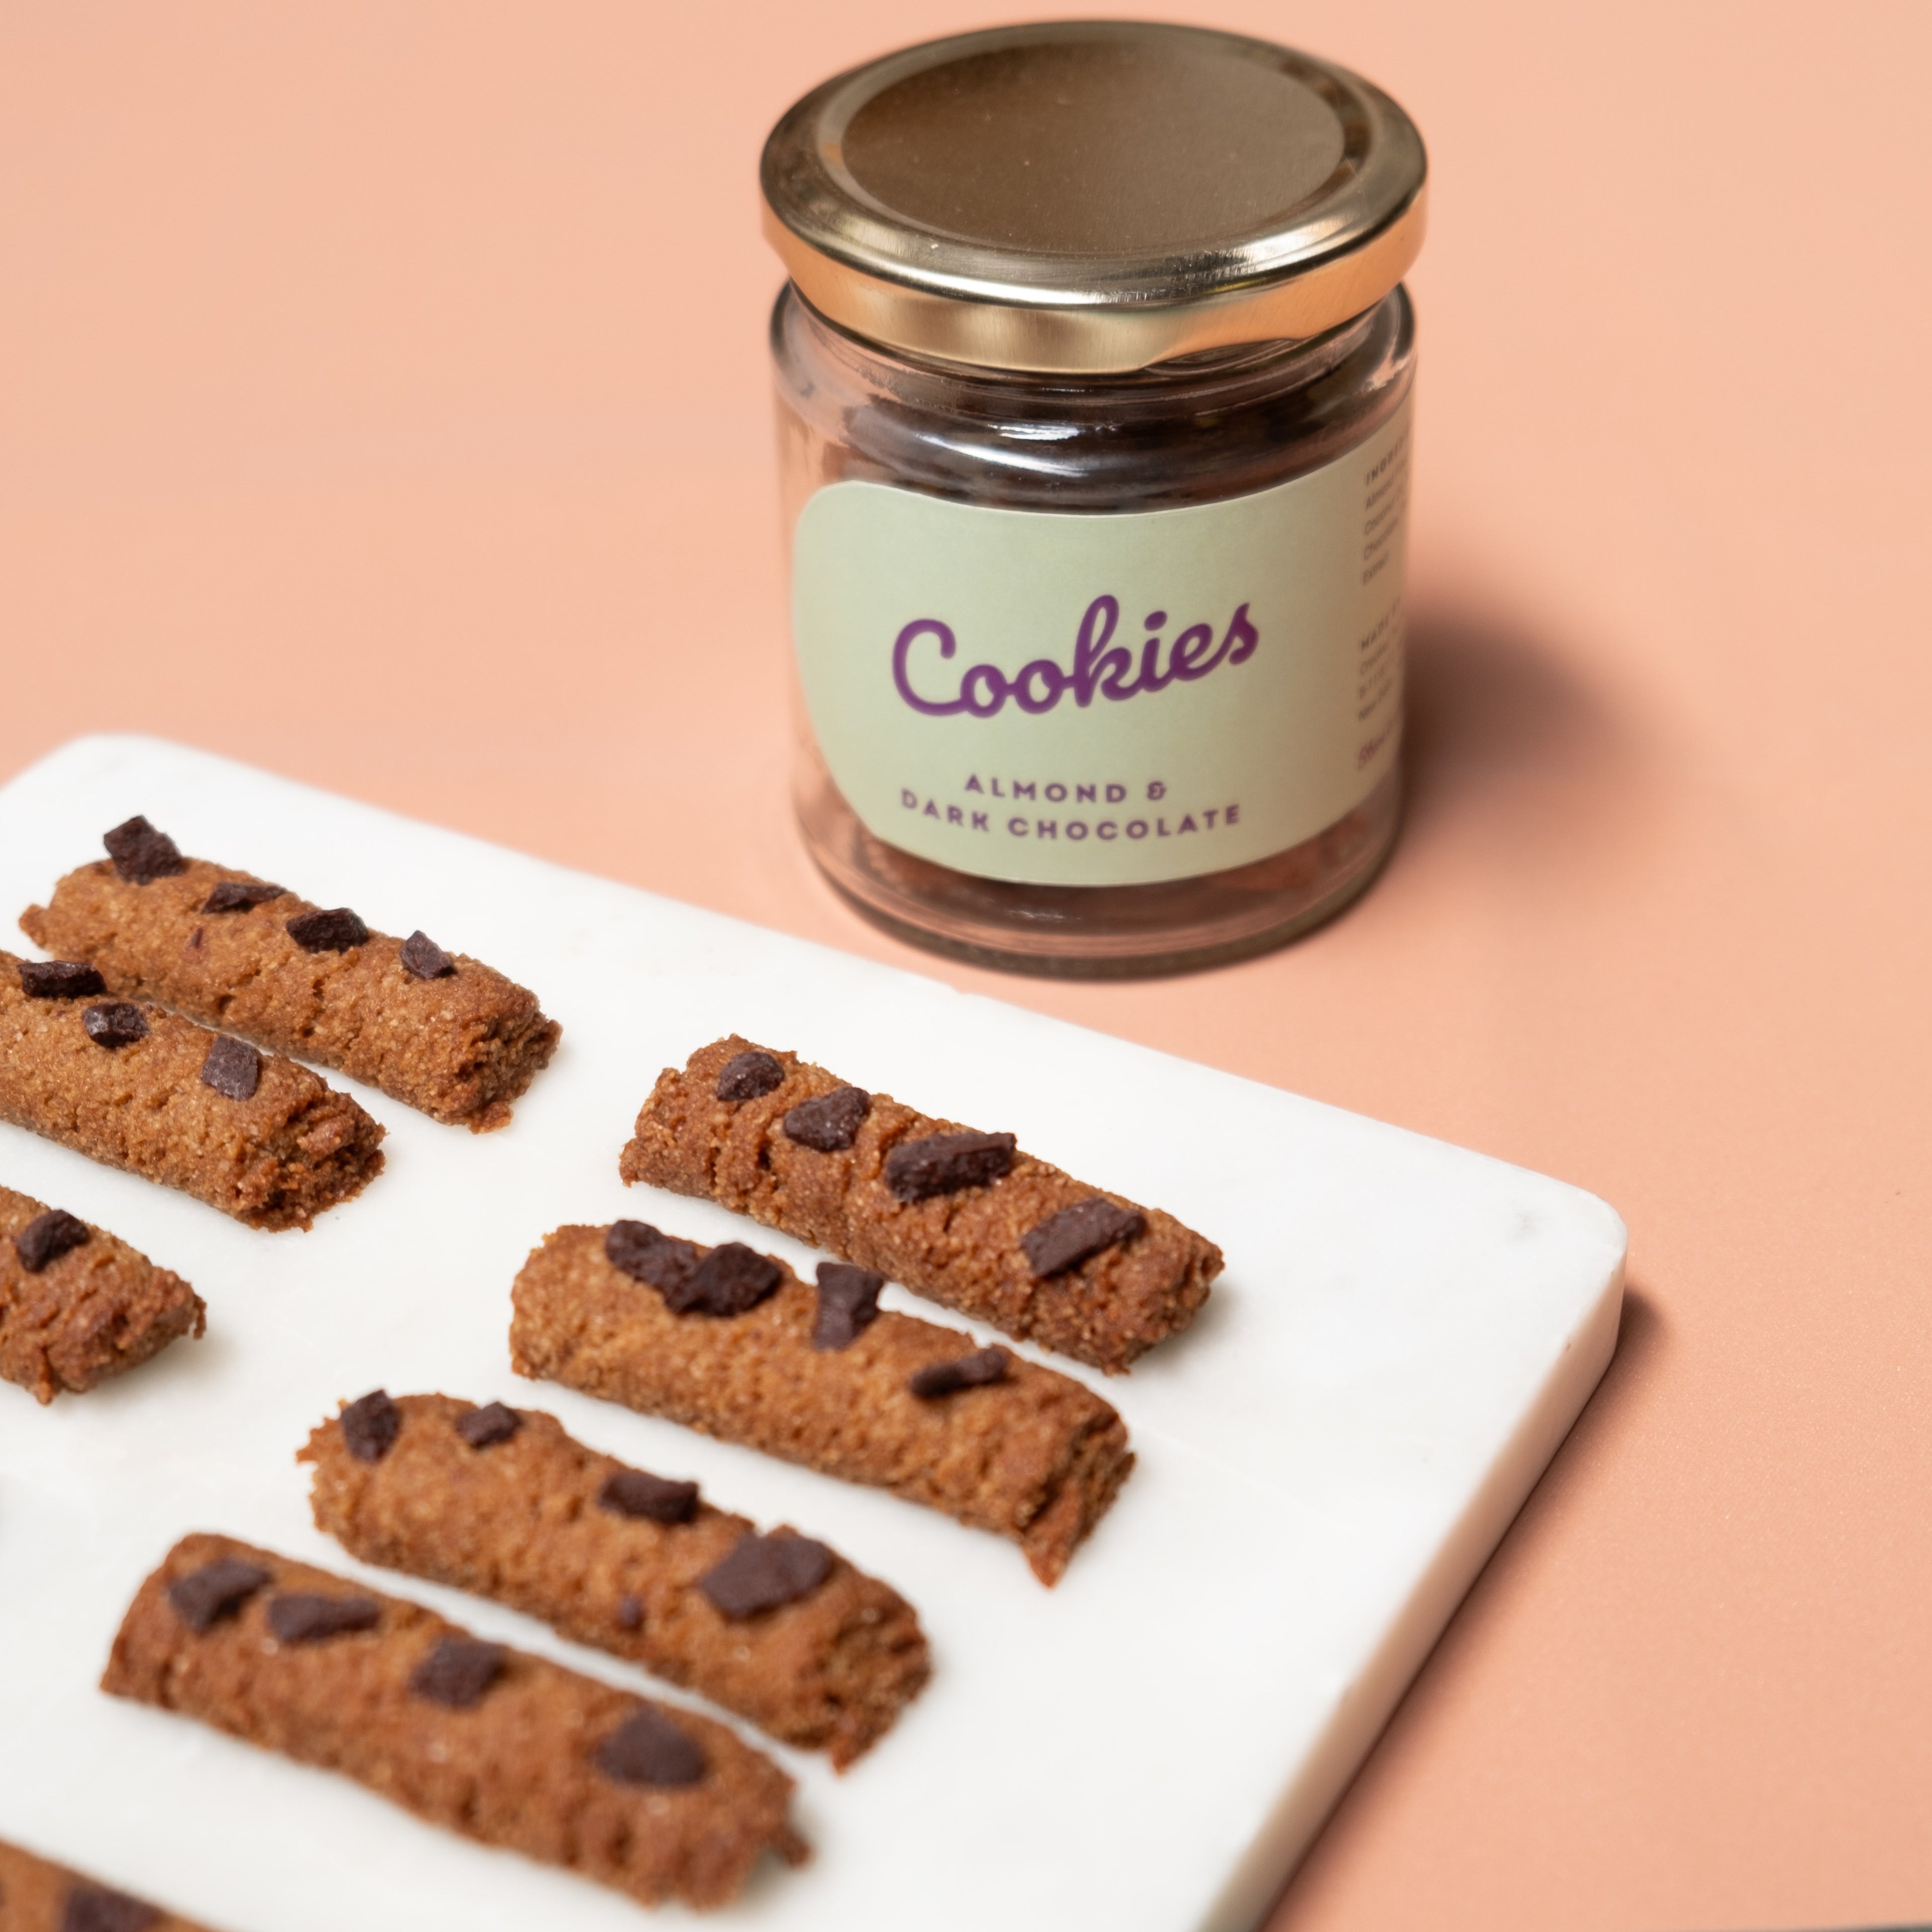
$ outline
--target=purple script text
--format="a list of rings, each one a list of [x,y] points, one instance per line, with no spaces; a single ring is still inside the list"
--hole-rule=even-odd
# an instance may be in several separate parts
[[[951,660],[958,650],[955,632],[944,622],[927,617],[910,622],[898,633],[893,648],[893,676],[898,692],[908,706],[926,716],[942,716],[964,712],[981,718],[994,716],[1011,697],[1023,710],[1036,714],[1049,712],[1069,690],[1082,708],[1090,705],[1096,693],[1114,702],[1162,690],[1176,679],[1190,682],[1204,677],[1222,664],[1241,664],[1252,655],[1260,640],[1245,602],[1238,607],[1217,646],[1211,626],[1196,622],[1179,632],[1168,648],[1165,670],[1161,665],[1162,640],[1157,634],[1147,638],[1142,646],[1138,676],[1132,646],[1112,643],[1120,614],[1118,599],[1103,593],[1088,606],[1077,634],[1070,671],[1049,658],[1035,658],[1010,677],[994,664],[979,664],[966,672],[953,698],[923,698],[914,687],[908,662],[914,645],[927,636],[936,642],[940,658]],[[1155,632],[1166,622],[1165,613],[1155,612],[1144,621]]]

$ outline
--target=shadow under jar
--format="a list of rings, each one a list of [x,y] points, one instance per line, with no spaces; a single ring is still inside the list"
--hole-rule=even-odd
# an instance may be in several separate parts
[[[838,890],[902,937],[980,964],[1084,977],[1171,972],[1261,952],[1328,918],[1371,882],[1399,824],[1403,569],[1414,322],[1400,278],[1420,244],[1425,165],[1419,138],[1395,104],[1346,71],[1268,44],[1195,29],[1100,22],[998,30],[916,47],[826,84],[779,122],[764,155],[768,231],[792,274],[772,317],[785,526],[790,537],[798,733],[795,798],[807,849]]]

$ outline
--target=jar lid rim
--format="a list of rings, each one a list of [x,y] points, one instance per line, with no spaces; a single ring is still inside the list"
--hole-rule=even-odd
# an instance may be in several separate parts
[[[905,49],[833,77],[794,104],[768,137],[760,165],[766,234],[807,298],[834,320],[886,344],[956,361],[1070,373],[1127,368],[1242,340],[1317,334],[1373,305],[1397,284],[1419,252],[1426,220],[1426,156],[1418,132],[1394,100],[1346,69],[1272,43],[1210,29],[1144,22],[1039,22],[951,37]]]

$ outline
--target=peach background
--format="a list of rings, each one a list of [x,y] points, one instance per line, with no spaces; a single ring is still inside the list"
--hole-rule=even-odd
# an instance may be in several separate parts
[[[1605,1195],[1631,1225],[1634,1289],[1618,1361],[1282,1905],[1276,1932],[1842,1924],[1932,1914],[1932,1361],[1926,1147],[1932,1112],[1926,343],[1928,10],[1904,4],[1551,7],[1539,0],[1235,0],[1171,11],[1296,41],[1364,69],[1405,100],[1432,142],[1436,227],[1415,284],[1424,326],[1409,826],[1390,872],[1357,911],[1292,950],[1206,978],[1112,988],[1049,986],[955,970],[893,946],[842,910],[802,861],[785,820],[782,613],[761,330],[777,275],[757,238],[754,161],[766,125],[806,86],[891,44],[1000,18],[973,4],[225,4],[14,0],[0,24],[0,776],[83,730],[165,733],[530,850],[946,977],[1547,1169]]]

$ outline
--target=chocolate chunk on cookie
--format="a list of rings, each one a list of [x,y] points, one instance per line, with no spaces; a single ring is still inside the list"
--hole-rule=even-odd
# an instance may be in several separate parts
[[[1049,1277],[1076,1266],[1109,1247],[1122,1244],[1142,1232],[1147,1225],[1145,1214],[1138,1209],[1120,1207],[1097,1195],[1052,1215],[1022,1236],[1020,1244],[1036,1278]]]
[[[380,1605],[373,1598],[363,1596],[340,1596],[297,1591],[276,1595],[267,1604],[267,1625],[278,1642],[298,1646],[324,1642],[342,1636],[364,1633],[376,1629],[380,1620]]]
[[[262,1057],[257,1049],[248,1042],[230,1036],[218,1036],[211,1042],[200,1076],[202,1082],[230,1100],[244,1102],[254,1096],[260,1082]]]
[[[1011,1172],[1016,1148],[1016,1137],[1010,1132],[985,1133],[964,1132],[931,1135],[895,1147],[887,1156],[884,1171],[887,1186],[897,1200],[908,1204],[991,1183]]]
[[[64,1210],[51,1208],[38,1215],[13,1238],[20,1265],[29,1274],[38,1274],[61,1256],[86,1244],[92,1232],[86,1223]]]
[[[455,960],[418,928],[402,943],[398,956],[405,970],[416,979],[428,981],[452,976],[458,971]]]
[[[832,1568],[832,1554],[825,1545],[810,1538],[781,1531],[766,1536],[748,1532],[724,1558],[699,1579],[698,1588],[724,1617],[736,1622],[806,1598],[824,1582]]]
[[[669,1294],[680,1290],[698,1265],[699,1250],[693,1244],[666,1235],[652,1225],[628,1219],[612,1223],[604,1238],[605,1252],[610,1262],[632,1279]]]
[[[160,1923],[164,1916],[158,1908],[131,1895],[92,1883],[76,1884],[68,1892],[61,1922],[60,1932],[146,1932]]]
[[[298,915],[284,922],[290,938],[305,951],[313,954],[346,952],[368,943],[370,931],[352,908],[340,907]]]
[[[840,1262],[820,1262],[815,1269],[819,1300],[812,1339],[814,1349],[842,1350],[850,1346],[878,1316],[878,1299],[884,1284],[884,1276],[876,1270]]]
[[[708,1765],[704,1749],[677,1724],[652,1708],[641,1708],[600,1743],[593,1760],[606,1776],[622,1784],[651,1787],[677,1787],[695,1784],[704,1778]]]
[[[840,1152],[851,1147],[871,1108],[871,1096],[861,1088],[848,1084],[841,1086],[830,1094],[800,1102],[788,1112],[782,1124],[788,1138],[820,1153]]]
[[[448,1708],[467,1709],[478,1703],[502,1674],[508,1654],[505,1646],[466,1637],[449,1636],[442,1639],[411,1675],[409,1688],[413,1694]]]
[[[121,879],[142,886],[161,878],[178,875],[186,869],[187,862],[172,838],[157,830],[144,816],[136,814],[104,835],[103,842]]]
[[[84,1010],[82,1019],[85,1033],[97,1045],[112,1051],[148,1037],[151,1030],[147,1019],[139,1006],[127,1001],[112,1001],[91,1006]]]
[[[200,907],[203,914],[222,914],[252,910],[286,896],[285,888],[267,882],[245,878],[223,880],[214,885]]]
[[[774,1055],[755,1049],[735,1056],[720,1072],[715,1089],[718,1099],[734,1103],[764,1096],[783,1083],[784,1068]]]
[[[167,1587],[168,1599],[186,1626],[197,1634],[205,1634],[214,1624],[232,1614],[270,1581],[270,1573],[264,1566],[232,1558],[221,1558],[173,1580]]]
[[[22,960],[17,970],[22,988],[28,998],[62,1000],[94,996],[106,992],[106,986],[98,970],[90,964],[68,961],[32,962]]]
[[[380,1462],[394,1445],[401,1427],[401,1412],[386,1391],[378,1388],[345,1406],[340,1418],[343,1438],[351,1454],[363,1462]]]
[[[1006,1381],[1012,1359],[1008,1351],[995,1346],[965,1356],[930,1364],[914,1372],[907,1384],[912,1394],[922,1400],[933,1401],[967,1389],[988,1386]]]
[[[647,1520],[669,1526],[689,1522],[696,1513],[700,1492],[695,1481],[664,1479],[640,1469],[621,1468],[608,1475],[598,1490],[597,1499],[600,1508],[632,1520]]]
[[[472,1449],[482,1450],[512,1438],[522,1426],[522,1418],[516,1411],[499,1401],[476,1408],[459,1418],[454,1424],[456,1432]]]
[[[725,1243],[712,1249],[678,1286],[663,1291],[666,1304],[674,1313],[698,1312],[725,1319],[746,1314],[776,1292],[783,1276],[775,1264],[743,1244]]]

